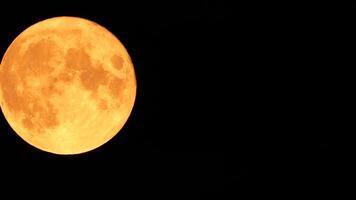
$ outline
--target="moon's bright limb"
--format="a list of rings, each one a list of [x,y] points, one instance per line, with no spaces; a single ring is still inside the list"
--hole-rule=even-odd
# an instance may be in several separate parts
[[[16,133],[28,143],[42,150],[57,154],[77,154],[92,150],[104,144],[117,134],[127,121],[134,104],[136,93],[136,79],[133,64],[125,48],[117,38],[106,29],[95,23],[81,18],[71,17],[56,17],[39,22],[26,29],[14,40],[7,50],[2,60],[0,70],[0,104],[5,117]]]

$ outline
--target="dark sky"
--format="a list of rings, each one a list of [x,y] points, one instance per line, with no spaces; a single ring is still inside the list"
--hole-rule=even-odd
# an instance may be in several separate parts
[[[29,189],[36,192],[41,189],[66,197],[72,191],[80,197],[94,194],[111,195],[118,199],[129,194],[129,199],[147,198],[214,199],[245,199],[288,191],[289,195],[300,194],[306,189],[317,191],[317,185],[324,189],[329,186],[332,160],[336,156],[334,135],[340,133],[335,117],[333,105],[337,105],[337,97],[341,96],[348,80],[341,68],[339,55],[345,56],[351,54],[340,44],[348,44],[355,18],[354,11],[340,13],[339,7],[326,8],[324,4],[277,4],[251,2],[247,4],[239,3],[234,6],[226,1],[124,1],[92,1],[82,2],[73,0],[42,3],[21,2],[21,9],[16,1],[1,6],[0,19],[0,55],[3,55],[9,45],[18,34],[29,26],[43,19],[58,16],[77,16],[97,22],[115,34],[126,47],[134,63],[138,83],[136,103],[128,122],[118,135],[105,145],[91,152],[74,156],[57,156],[34,149],[17,137],[1,114],[0,145],[0,181],[10,187]]]
[[[126,47],[134,63],[138,83],[136,102],[132,113],[126,125],[116,137],[103,146],[93,151],[79,155],[62,157],[39,151],[21,140],[12,130],[2,115],[0,119],[0,176],[7,176],[6,181],[11,182],[18,186],[45,188],[50,185],[59,189],[61,194],[65,194],[69,191],[79,192],[112,194],[119,199],[123,193],[129,193],[132,199],[142,195],[148,198],[157,197],[182,197],[222,199],[226,185],[227,171],[225,165],[223,138],[227,131],[221,123],[228,117],[222,114],[228,90],[227,86],[229,79],[225,78],[227,69],[234,67],[229,61],[232,54],[230,50],[235,48],[232,43],[233,31],[236,25],[233,19],[233,11],[228,4],[221,1],[205,2],[178,1],[174,3],[131,2],[97,1],[89,2],[63,1],[51,2],[45,3],[25,3],[18,11],[14,2],[2,7],[0,14],[0,51],[1,57],[13,39],[30,25],[47,18],[59,16],[77,16],[97,22],[115,34]],[[246,177],[241,181],[249,181],[246,172]],[[62,187],[61,181],[67,182]]]

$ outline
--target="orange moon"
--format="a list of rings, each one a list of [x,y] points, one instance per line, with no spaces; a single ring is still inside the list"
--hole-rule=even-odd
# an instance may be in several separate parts
[[[0,71],[0,103],[2,111],[6,119],[15,132],[24,140],[33,146],[44,151],[62,155],[83,153],[94,149],[106,143],[120,131],[128,119],[133,107],[136,95],[136,78],[133,65],[129,55],[122,43],[111,33],[103,27],[95,23],[85,19],[74,17],[55,17],[34,24],[21,33],[9,46],[1,62]]]

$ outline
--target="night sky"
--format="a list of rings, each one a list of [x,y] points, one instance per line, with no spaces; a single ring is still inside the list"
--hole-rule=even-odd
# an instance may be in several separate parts
[[[9,191],[8,188],[19,188],[30,191],[29,195],[46,197],[41,191],[49,192],[53,195],[67,198],[74,194],[78,197],[111,196],[115,199],[149,199],[154,198],[173,199],[257,199],[279,195],[286,197],[300,195],[312,191],[319,194],[328,194],[333,186],[334,160],[337,156],[334,137],[342,132],[338,123],[343,115],[335,114],[344,103],[338,103],[350,79],[342,77],[348,73],[339,69],[349,64],[340,64],[340,56],[350,55],[340,44],[349,44],[355,17],[354,11],[338,14],[336,8],[324,9],[323,5],[298,4],[240,3],[234,6],[226,1],[153,1],[62,1],[42,3],[26,3],[10,2],[6,5],[1,5],[0,20],[0,55],[2,56],[15,37],[25,29],[38,21],[57,16],[74,16],[89,19],[105,27],[118,37],[131,56],[137,76],[137,97],[131,116],[120,133],[103,146],[87,153],[71,156],[59,156],[40,151],[20,139],[12,130],[2,115],[0,119],[0,183],[0,192]],[[283,196],[283,191],[290,196]]]
[[[99,148],[84,154],[69,156],[60,156],[44,152],[32,147],[15,134],[1,113],[0,122],[0,178],[8,187],[35,188],[66,196],[71,192],[80,195],[100,194],[105,195],[114,195],[115,199],[128,194],[132,200],[142,196],[147,198],[162,197],[169,199],[175,197],[199,199],[223,199],[228,183],[230,170],[226,168],[223,139],[229,131],[224,125],[230,118],[223,114],[226,110],[223,105],[229,103],[227,96],[231,79],[226,75],[228,70],[235,67],[230,60],[236,47],[232,42],[235,26],[232,7],[221,1],[202,1],[198,2],[180,1],[173,3],[131,2],[98,1],[92,2],[60,1],[43,3],[25,3],[20,10],[14,10],[16,3],[10,3],[0,11],[0,51],[1,57],[15,37],[32,24],[51,17],[62,16],[74,16],[89,19],[105,27],[117,36],[127,49],[133,61],[137,78],[137,94],[134,108],[128,121],[120,133],[107,143]],[[241,183],[253,184],[245,171],[242,176]]]

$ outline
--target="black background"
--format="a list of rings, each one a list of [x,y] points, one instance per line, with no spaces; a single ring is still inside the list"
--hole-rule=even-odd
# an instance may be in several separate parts
[[[290,195],[297,196],[305,193],[328,194],[333,191],[334,165],[336,155],[335,136],[341,132],[337,112],[344,103],[337,103],[343,96],[349,79],[343,77],[347,74],[341,66],[346,66],[345,57],[351,53],[342,44],[349,45],[355,11],[341,12],[346,6],[300,4],[240,3],[234,5],[225,1],[178,1],[174,2],[106,1],[94,2],[60,1],[43,3],[21,3],[21,8],[14,2],[2,7],[0,14],[0,50],[2,55],[15,37],[30,25],[47,18],[66,15],[82,17],[97,22],[115,34],[126,47],[134,63],[137,79],[137,97],[133,111],[125,126],[116,137],[98,149],[84,154],[71,156],[58,156],[39,151],[21,140],[11,129],[2,115],[0,141],[1,181],[11,188],[26,188],[38,195],[42,190],[49,191],[53,194],[67,196],[72,192],[80,196],[113,195],[115,199],[126,195],[128,199],[146,198],[223,199],[249,198]]]
[[[137,79],[137,96],[133,111],[126,125],[115,138],[96,150],[84,154],[69,156],[59,156],[37,150],[19,138],[1,114],[0,155],[2,180],[11,188],[19,187],[31,190],[36,194],[41,189],[56,195],[68,195],[72,192],[81,195],[114,195],[115,199],[128,194],[129,199],[159,197],[170,199],[174,197],[200,199],[224,199],[226,189],[233,188],[227,184],[230,179],[228,173],[233,171],[226,167],[225,147],[222,143],[224,136],[230,132],[224,124],[234,121],[232,116],[223,115],[230,100],[226,96],[236,91],[230,91],[232,81],[227,71],[237,66],[229,61],[238,47],[233,43],[234,31],[237,25],[233,17],[233,10],[228,3],[220,1],[178,1],[174,3],[169,2],[99,1],[91,2],[60,1],[36,3],[34,2],[22,3],[20,7],[12,3],[4,6],[0,15],[0,52],[2,56],[14,38],[25,29],[38,21],[57,16],[77,16],[97,22],[108,29],[118,37],[127,49],[134,63]],[[246,166],[241,168],[241,183],[251,184]]]

